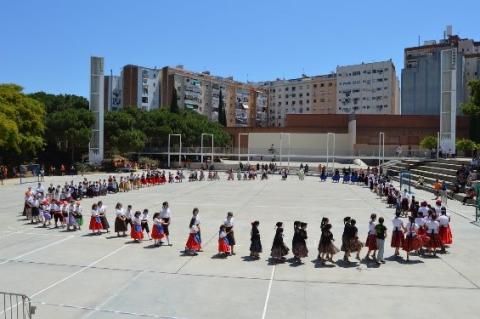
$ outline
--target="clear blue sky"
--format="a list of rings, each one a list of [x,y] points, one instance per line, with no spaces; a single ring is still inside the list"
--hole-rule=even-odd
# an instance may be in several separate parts
[[[345,1],[261,0],[254,1],[204,0],[178,1],[156,0],[129,1],[125,0],[23,0],[11,1],[3,0],[0,9],[0,83],[11,82],[24,86],[26,92],[43,91],[54,93],[72,93],[88,97],[89,83],[89,56],[94,55],[104,56],[106,73],[111,69],[117,75],[124,64],[137,64],[149,67],[182,64],[188,69],[196,71],[210,70],[214,74],[225,76],[233,75],[239,81],[252,81],[299,77],[303,71],[308,75],[324,74],[335,70],[338,65],[393,59],[399,76],[403,63],[403,48],[417,45],[419,34],[422,40],[440,39],[446,24],[453,24],[454,33],[480,41],[480,4],[479,0],[461,1],[427,0],[414,1],[384,0]]]

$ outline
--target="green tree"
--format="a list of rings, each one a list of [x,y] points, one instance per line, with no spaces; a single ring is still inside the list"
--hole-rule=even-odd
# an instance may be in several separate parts
[[[179,113],[178,100],[177,91],[175,87],[173,87],[172,98],[170,106],[170,111],[173,113]]]
[[[0,84],[0,147],[1,145],[0,155],[8,160],[14,161],[30,159],[36,155],[38,151],[42,149],[44,145],[43,135],[45,130],[45,108],[42,103],[22,93],[23,87],[13,84]]]
[[[210,121],[204,116],[192,111],[180,111],[179,114],[170,112],[165,109],[157,109],[149,111],[140,110],[134,107],[116,111],[107,112],[105,116],[105,145],[107,150],[113,153],[118,152],[124,153],[140,151],[145,148],[159,148],[166,147],[168,142],[168,135],[173,133],[182,135],[182,144],[185,146],[200,146],[201,133],[209,133],[214,134],[215,146],[225,146],[230,144],[230,135],[226,133],[221,125]]]
[[[69,109],[89,109],[89,103],[87,99],[81,96],[64,94],[66,95],[58,95],[50,94],[43,92],[37,92],[28,95],[35,99],[44,103],[47,114],[58,111]]]
[[[91,127],[94,122],[94,118],[93,114],[89,109],[89,105],[88,100],[83,97],[74,95],[56,95],[43,92],[29,94],[30,97],[42,102],[45,106],[47,114],[46,117],[46,127],[45,138],[46,146],[43,152],[39,153],[39,158],[42,162],[53,163],[64,163],[69,161],[74,162],[82,159],[82,155],[88,152],[88,143],[91,137]]]
[[[218,121],[222,126],[226,127],[227,125],[226,111],[225,108],[223,99],[222,90],[220,89],[219,97],[218,116]]]
[[[92,112],[83,108],[71,108],[54,112],[47,115],[47,132],[46,137],[49,142],[57,146],[58,150],[65,152],[71,155],[72,164],[75,160],[75,150],[88,150],[88,144],[91,138],[92,134],[91,128],[94,123],[94,116]]]
[[[462,104],[462,112],[466,115],[470,117],[470,138],[478,142],[480,141],[480,124],[479,126],[480,120],[480,80],[473,80],[468,83],[468,85],[471,91],[471,94],[468,102]]]
[[[421,147],[429,150],[438,148],[437,147],[437,138],[434,136],[426,136],[421,140],[420,145]]]
[[[128,130],[123,130],[120,132],[118,137],[119,143],[117,146],[118,149],[121,153],[136,152],[140,151],[144,149],[145,145],[146,136],[142,131],[134,129],[130,129]]]

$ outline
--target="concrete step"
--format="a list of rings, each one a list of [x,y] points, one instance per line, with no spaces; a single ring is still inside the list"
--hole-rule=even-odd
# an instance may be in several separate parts
[[[431,184],[427,184],[426,178],[423,186],[417,185],[416,183],[414,187],[418,189],[424,190],[432,193],[433,195],[434,191],[433,187],[431,187]],[[456,193],[458,194],[453,194],[453,198],[454,200],[463,201],[463,200],[466,195],[465,193]],[[397,176],[392,176],[391,179],[398,182],[400,181],[400,178]],[[417,181],[415,178],[415,184],[416,182]],[[471,200],[470,203],[471,205]]]
[[[429,162],[431,163],[427,163],[425,166],[442,168],[449,169],[456,171],[461,168],[461,165],[458,165],[453,163],[435,162]]]
[[[410,173],[415,175],[418,176],[422,176],[426,179],[427,178],[433,181],[432,184],[434,183],[437,178],[440,182],[444,180],[448,182],[446,183],[453,183],[456,181],[456,177],[451,175],[441,174],[436,172],[432,172],[426,171],[419,169],[412,169],[414,170],[410,170]]]
[[[443,163],[447,163],[461,166],[463,164],[467,165],[471,162],[470,161],[469,159],[447,159],[439,158],[438,162]]]
[[[429,187],[432,187],[435,182],[437,178],[438,177],[432,177],[421,175],[420,175],[416,172],[412,172],[411,170],[410,175],[410,179],[416,183],[419,179],[420,176],[422,176],[424,180],[424,184],[429,185]],[[447,182],[447,187],[449,187],[449,188],[454,184],[446,180]],[[439,180],[441,180],[440,177]]]
[[[445,175],[456,176],[456,170],[447,168],[440,167],[426,166],[419,166],[415,169],[422,170],[427,172],[431,172]]]

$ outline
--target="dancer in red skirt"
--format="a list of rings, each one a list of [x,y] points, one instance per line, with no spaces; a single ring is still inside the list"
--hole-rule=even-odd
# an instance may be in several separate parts
[[[218,247],[218,251],[219,255],[226,257],[226,256],[230,255],[231,250],[230,247],[227,237],[226,227],[225,225],[221,225],[219,231]]]
[[[375,223],[377,216],[374,212],[370,217],[368,234],[366,242],[366,247],[368,247],[368,251],[366,256],[365,259],[370,259],[370,252],[372,252],[373,250],[372,257],[375,261],[376,257],[377,245],[376,241],[377,241],[375,226]]]
[[[102,229],[103,229],[101,221],[98,210],[98,207],[96,203],[95,202],[92,206],[91,217],[89,227],[93,234],[97,234],[98,235],[100,234]]]
[[[136,242],[140,242],[138,241],[143,240],[144,237],[142,229],[142,222],[141,213],[140,211],[136,211],[134,215],[134,217],[132,221],[131,234],[131,238]]]
[[[403,245],[403,249],[407,254],[407,261],[409,261],[409,256],[411,251],[418,251],[420,250],[422,246],[422,242],[421,238],[417,235],[417,232],[419,228],[417,224],[415,222],[415,218],[412,216],[409,217],[409,222],[407,223],[406,232],[406,236]]]
[[[449,223],[450,223],[450,218],[451,217],[447,216],[446,209],[445,210],[443,206],[442,209],[442,213],[440,217],[438,217],[439,226],[439,230],[440,240],[441,240],[443,245],[442,250],[443,252],[445,249],[445,245],[451,245],[453,242],[453,238],[451,230]]]
[[[185,253],[188,253],[196,256],[201,249],[201,240],[199,232],[199,227],[198,229],[197,225],[193,224],[190,228],[190,231],[188,239],[186,243],[185,249]],[[220,249],[219,247],[219,251],[220,253]]]
[[[417,224],[418,228],[417,235],[422,241],[422,247],[424,242],[427,240],[426,235],[426,228],[425,223],[426,225],[426,220],[425,215],[424,215],[422,210],[421,210],[423,206],[418,210],[418,213],[413,215],[415,218],[415,223]],[[427,212],[428,214],[428,209]],[[422,250],[421,248],[420,251]]]
[[[401,212],[400,211],[396,211],[395,215],[396,215],[394,219],[392,221],[393,227],[391,243],[391,247],[396,249],[395,250],[395,256],[399,256],[399,249],[403,246],[404,236],[404,230],[405,228],[402,220],[400,217]]]
[[[439,235],[439,230],[440,226],[438,221],[436,219],[436,215],[432,214],[430,220],[426,223],[427,231],[427,240],[424,244],[424,245],[428,250],[428,252],[433,252],[433,256],[436,256],[436,252],[437,248],[443,248],[443,245]]]
[[[164,230],[163,227],[164,222],[160,217],[160,213],[158,212],[153,215],[153,224],[152,235],[151,235],[154,241],[154,245],[157,246],[161,246],[162,242],[162,240],[165,236]]]

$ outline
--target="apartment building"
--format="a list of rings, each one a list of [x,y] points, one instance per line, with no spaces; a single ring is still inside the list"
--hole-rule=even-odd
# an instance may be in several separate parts
[[[113,75],[105,75],[104,78],[104,108],[105,112],[108,111],[112,111],[119,110],[122,106],[122,97],[123,99],[122,92],[123,88],[122,81],[122,77]]]
[[[179,108],[184,109],[190,109],[206,116],[213,121],[218,121],[218,113],[221,96],[224,107],[226,111],[227,122],[227,126],[266,126],[266,104],[267,96],[265,92],[253,85],[234,81],[232,77],[226,77],[213,76],[207,71],[199,73],[185,70],[182,65],[175,67],[164,67],[162,70],[162,76],[163,80],[161,84],[162,98],[161,102],[163,106],[167,106],[171,105],[174,90],[176,91]]]
[[[396,94],[398,86],[395,68],[392,60],[345,66],[338,66],[336,70],[337,93],[336,114],[398,114],[398,110]]]
[[[277,79],[276,81],[259,83],[259,85],[264,88],[267,93],[268,91],[268,122],[269,126],[282,127],[285,125],[285,119],[287,114],[299,114],[310,113],[312,105],[311,94],[312,94],[311,85],[311,78],[306,76],[301,77],[303,78],[284,80]]]
[[[312,81],[311,85],[312,91],[312,100],[311,109],[310,114],[336,114],[337,86],[336,73],[331,74],[312,77]]]
[[[471,39],[462,39],[457,35],[453,35],[451,26],[448,26],[444,34],[444,38],[438,42],[435,40],[425,41],[423,45],[404,49],[404,67],[401,74],[402,80],[402,86],[401,90],[402,100],[402,114],[419,115],[439,115],[441,111],[441,85],[443,70],[447,67],[442,64],[442,55],[444,58],[446,52],[454,58],[451,61],[455,66],[450,80],[454,82],[456,95],[453,106],[459,114],[461,103],[467,101],[469,96],[468,81],[479,78],[478,65],[478,56],[480,53],[480,42],[476,42]]]

